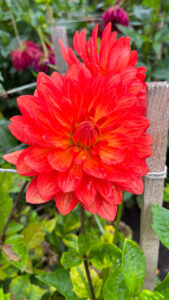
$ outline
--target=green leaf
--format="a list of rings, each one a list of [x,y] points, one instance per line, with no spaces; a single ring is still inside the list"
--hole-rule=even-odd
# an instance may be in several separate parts
[[[77,296],[75,295],[73,291],[73,287],[70,279],[68,270],[66,270],[59,268],[61,269],[57,269],[55,272],[51,273],[47,273],[40,275],[36,276],[39,280],[46,284],[51,285],[51,286],[56,288],[57,291],[67,299],[70,300],[78,300]]]
[[[77,235],[76,235],[72,233],[73,234],[66,234],[68,235],[64,236],[63,241],[65,245],[72,249],[76,251],[78,251],[78,239]]]
[[[10,286],[10,290],[13,294],[16,297],[13,299],[17,300],[19,300],[23,297],[27,296],[29,294],[30,288],[30,283],[29,276],[27,275],[21,275],[23,276],[18,276],[11,281]]]
[[[74,252],[70,251],[66,251],[68,252],[65,252],[62,254],[61,263],[65,268],[69,268],[71,267],[80,265],[82,262],[82,258],[78,256],[78,254]]]
[[[9,293],[7,294],[4,293],[2,288],[1,290],[0,288],[0,299],[3,300],[10,300],[10,294]]]
[[[29,300],[35,300],[35,299],[37,300],[41,300],[43,295],[48,291],[41,288],[40,287],[33,284],[31,284],[29,293],[26,299]]]
[[[3,192],[0,188],[1,197],[0,195],[0,214],[1,218],[0,225],[0,234],[1,234],[6,223],[12,208],[13,204],[13,202],[11,198],[8,194],[7,192]]]
[[[127,286],[129,290],[129,292],[131,296],[137,296],[142,286],[144,279],[146,268],[146,260],[143,252],[135,242],[126,239],[124,245],[123,253],[122,258],[122,267],[124,279]]]
[[[12,246],[12,248],[17,255],[18,255],[19,259],[19,261],[11,261],[11,263],[22,271],[24,271],[25,266],[27,261],[28,255],[28,249],[26,245],[22,242],[19,241],[19,242],[14,243]]]
[[[40,223],[32,223],[27,226],[22,232],[23,236],[24,236],[23,241],[27,246],[29,249],[33,249],[40,246],[43,241],[44,241],[44,237],[45,233],[44,231],[43,222],[38,222]]]
[[[143,290],[139,296],[139,300],[163,300],[165,299],[164,296],[157,292],[152,292],[148,290]]]
[[[90,288],[88,282],[83,264],[80,266],[71,268],[70,275],[73,286],[73,289],[76,294],[79,298],[84,298],[91,299],[91,295]],[[102,286],[102,281],[99,277],[97,273],[94,269],[90,268],[90,273],[93,286],[96,298],[98,298],[100,294]]]
[[[107,268],[113,266],[118,266],[120,263],[122,255],[122,251],[116,246],[113,244],[104,242],[92,247],[89,252],[89,258],[92,263],[96,268],[100,269]]]
[[[168,273],[162,282],[161,282],[155,287],[154,291],[162,292],[168,289],[169,289],[169,273]]]
[[[80,233],[79,237],[78,238],[79,253],[82,255],[84,255],[89,251],[90,247],[94,246],[95,245],[99,242],[99,239],[95,232],[87,232],[86,234]]]
[[[106,282],[105,282],[103,290],[103,299],[106,300],[111,300],[109,299],[118,300],[128,300],[130,299],[128,289],[125,284],[121,268],[121,266],[119,267],[114,269],[109,275]]]
[[[23,225],[13,220],[11,220],[9,224],[7,229],[6,234],[7,235],[13,234],[23,229]]]
[[[79,214],[78,214],[74,212],[72,213],[67,215],[63,217],[63,223],[64,233],[67,233],[74,230],[78,229],[80,226]]]
[[[168,236],[169,230],[169,210],[166,209],[156,204],[153,204],[153,223],[152,227],[155,232],[157,235],[159,239],[164,246],[169,249],[169,234]]]

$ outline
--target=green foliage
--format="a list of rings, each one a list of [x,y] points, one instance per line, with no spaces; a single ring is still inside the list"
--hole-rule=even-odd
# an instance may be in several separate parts
[[[82,262],[82,258],[79,257],[75,252],[67,251],[68,252],[64,252],[62,256],[61,261],[62,265],[66,268],[71,268],[71,267],[80,265]]]
[[[4,293],[2,288],[1,290],[0,288],[0,299],[3,300],[10,300],[10,294],[9,293],[7,294]]]
[[[146,268],[146,260],[144,254],[137,244],[135,242],[126,239],[124,246],[122,258],[122,267],[124,279],[127,286],[129,290],[129,294],[132,296],[137,296],[142,286],[145,274]]]
[[[153,222],[152,227],[155,232],[163,245],[167,248],[169,249],[169,240],[168,236],[169,226],[169,211],[166,209],[156,204],[154,204],[153,207]]]
[[[79,298],[85,298],[90,299],[91,295],[91,294],[88,282],[84,268],[83,264],[80,266],[71,268],[70,275],[73,286],[73,289],[76,294]],[[93,286],[96,297],[96,300],[99,296],[101,291],[102,285],[102,281],[99,277],[97,273],[94,269],[90,268],[90,273]]]
[[[143,290],[140,295],[139,298],[141,300],[160,300],[165,299],[163,295],[155,291],[156,292],[152,292],[147,290]]]
[[[113,266],[118,266],[121,260],[122,255],[122,251],[116,246],[110,243],[101,243],[97,245],[92,247],[89,251],[89,258],[92,263],[96,268],[100,269],[107,268]]]
[[[88,232],[85,234],[81,233],[78,238],[78,242],[79,252],[81,255],[85,255],[93,245],[96,245],[99,241],[98,237],[95,232]]]
[[[117,300],[126,300],[130,299],[128,289],[125,283],[121,268],[121,266],[117,268],[116,268],[110,273],[106,282],[103,289],[103,294],[104,300],[108,300],[112,299]]]
[[[8,191],[9,188],[11,183],[11,174],[5,173],[0,173],[0,183],[1,181],[0,190],[0,196],[1,194],[0,201],[0,214],[1,218],[0,227],[0,234],[1,234],[7,221],[9,215],[12,208],[13,204],[12,198],[9,196]]]
[[[51,286],[56,288],[57,291],[67,299],[70,300],[78,300],[77,296],[74,294],[72,284],[69,276],[69,272],[66,270],[62,269],[57,269],[55,272],[51,273],[47,273],[40,275],[37,276],[38,279],[44,283],[47,284],[51,285]]]
[[[46,292],[47,291],[33,284],[31,284],[30,279],[28,275],[21,275],[23,276],[19,276],[13,279],[10,284],[10,290],[14,296],[16,300],[22,300],[20,299],[27,300],[34,300],[34,299],[38,300],[42,299],[42,297]]]

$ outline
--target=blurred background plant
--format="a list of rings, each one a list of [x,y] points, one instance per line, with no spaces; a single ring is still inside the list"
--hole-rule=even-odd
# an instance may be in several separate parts
[[[16,96],[23,94],[33,94],[34,87],[26,90],[13,93],[7,96],[5,92],[23,85],[32,83],[36,81],[37,72],[43,71],[49,74],[56,68],[51,35],[51,25],[66,25],[70,46],[75,31],[85,27],[89,36],[95,24],[99,23],[100,37],[107,22],[112,22],[113,29],[118,31],[119,36],[130,36],[132,49],[138,50],[139,60],[138,64],[147,67],[147,81],[169,81],[169,9],[168,0],[106,0],[102,1],[96,0],[9,0],[0,0],[0,129],[0,168],[13,168],[10,164],[5,163],[1,155],[25,147],[17,142],[8,130],[9,118],[18,112],[16,102]],[[8,295],[9,291],[14,299],[22,300],[55,299],[59,300],[66,299],[75,300],[79,299],[74,293],[70,295],[71,283],[69,279],[67,270],[60,269],[57,273],[45,277],[44,272],[50,272],[61,266],[60,260],[62,252],[69,249],[70,253],[61,260],[68,269],[80,263],[81,259],[73,253],[78,253],[78,237],[80,225],[79,218],[79,213],[77,209],[70,215],[64,217],[58,214],[53,203],[36,207],[26,205],[23,194],[7,229],[0,253],[0,295],[6,299],[10,299]],[[12,208],[13,202],[17,196],[24,182],[25,178],[13,173],[0,173],[0,214],[1,218],[0,227],[0,235],[2,234]],[[90,223],[94,226],[91,234],[94,241],[98,239],[102,242],[112,242],[113,226],[100,218],[96,221],[90,214],[86,214],[87,222],[87,231],[90,231]],[[138,209],[141,205],[142,197],[125,193],[125,206],[123,218],[134,230],[138,224]],[[122,230],[119,236],[119,243],[122,250],[125,237],[132,238],[132,231],[122,224]],[[167,207],[169,200],[169,185],[165,186],[164,199]],[[129,219],[130,211],[134,205],[137,209],[136,220],[133,216]],[[74,283],[81,282],[74,268],[75,276]],[[134,233],[134,238],[138,239],[138,232]],[[167,223],[160,226],[166,229]],[[63,286],[64,277],[67,284]],[[167,216],[163,210],[159,212],[163,214]],[[72,265],[67,263],[72,260]],[[167,273],[163,272],[162,278]],[[96,279],[99,274],[94,274]],[[95,290],[99,290],[97,284]],[[159,211],[156,207],[155,213]],[[160,233],[156,230],[159,237]]]

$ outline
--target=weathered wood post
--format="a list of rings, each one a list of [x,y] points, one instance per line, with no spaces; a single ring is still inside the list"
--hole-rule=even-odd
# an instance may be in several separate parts
[[[167,147],[168,125],[169,116],[168,112],[169,92],[169,84],[166,82],[153,82],[147,84],[148,107],[147,111],[147,115],[151,125],[147,131],[153,138],[154,142],[152,147],[153,151],[153,155],[147,159],[147,163],[149,167],[150,171],[150,175],[146,176],[144,180],[144,196],[141,214],[141,228],[140,239],[141,247],[146,257],[147,267],[146,275],[144,283],[144,288],[146,289],[153,290],[155,286],[156,271],[158,262],[159,244],[158,238],[152,229],[152,204],[156,203],[157,204],[162,205],[163,198],[164,178],[157,178],[158,174],[151,174],[151,172],[161,172],[165,171],[165,167]]]
[[[54,26],[50,28],[52,29],[51,30],[52,40],[54,47],[55,58],[57,70],[59,72],[62,74],[63,74],[67,71],[68,67],[64,60],[61,52],[59,43],[58,42],[59,37],[61,38],[63,42],[66,47],[68,46],[68,42],[67,31],[65,26]]]

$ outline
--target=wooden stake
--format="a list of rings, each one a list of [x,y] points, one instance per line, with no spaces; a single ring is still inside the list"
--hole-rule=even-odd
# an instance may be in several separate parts
[[[58,42],[59,37],[61,38],[65,46],[68,47],[68,44],[67,31],[65,26],[53,26],[55,27],[51,27],[52,41],[54,46],[54,50],[56,63],[57,71],[62,74],[63,74],[67,71],[68,67],[64,60],[61,52],[59,43]]]
[[[151,125],[147,131],[153,138],[154,142],[152,147],[153,151],[153,155],[147,159],[147,163],[151,172],[159,172],[164,171],[165,167],[167,147],[168,127],[169,114],[168,113],[169,89],[169,84],[166,82],[153,82],[147,84],[148,90],[147,88],[148,104],[147,115]],[[147,267],[146,275],[143,288],[146,289],[153,290],[155,286],[156,272],[158,261],[159,246],[159,242],[158,238],[152,229],[152,204],[156,203],[161,206],[163,201],[163,197],[164,179],[155,179],[145,178],[144,183],[144,196],[141,214],[141,228],[140,239],[141,247],[146,257]]]

